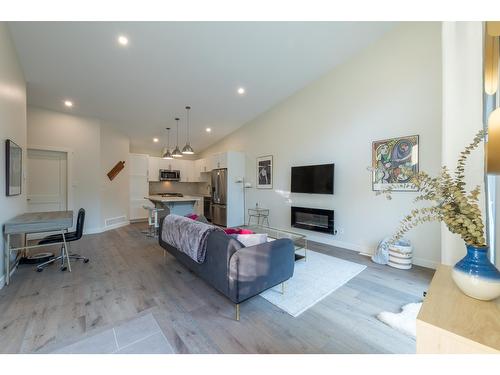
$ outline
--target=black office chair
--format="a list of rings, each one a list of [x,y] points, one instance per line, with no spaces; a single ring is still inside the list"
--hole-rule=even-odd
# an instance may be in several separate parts
[[[62,244],[60,254],[59,256],[53,258],[46,262],[42,263],[37,266],[37,271],[42,272],[46,266],[55,262],[61,259],[61,271],[66,271],[65,261],[66,257],[65,252],[62,234],[54,234],[44,238],[38,242],[39,245]],[[77,241],[82,238],[85,218],[85,211],[82,207],[78,213],[76,229],[77,231],[65,234],[65,240],[68,247],[68,254],[69,260],[83,260],[84,263],[88,263],[89,259],[85,257],[81,256],[77,254],[69,254],[69,242]]]

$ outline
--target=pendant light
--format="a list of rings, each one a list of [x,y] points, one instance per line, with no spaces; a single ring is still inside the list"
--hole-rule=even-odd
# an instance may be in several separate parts
[[[165,151],[162,156],[163,159],[173,159],[173,157],[170,151],[170,145],[169,147],[170,141],[170,127],[166,128],[167,132],[167,146]]]
[[[175,118],[175,120],[177,123],[177,141],[176,146],[173,152],[172,151],[172,155],[174,158],[178,158],[183,156],[181,152],[180,151],[178,144],[179,132],[179,118]]]
[[[194,150],[192,148],[190,144],[189,133],[189,123],[190,125],[189,116],[189,112],[191,108],[190,106],[186,106],[185,109],[186,109],[187,117],[187,140],[186,144],[183,149],[182,152],[184,154],[190,155],[194,154]]]
[[[497,92],[499,75],[499,37],[486,34],[485,37],[485,44],[484,48],[485,52],[484,61],[484,80],[485,92],[489,95],[493,95]]]

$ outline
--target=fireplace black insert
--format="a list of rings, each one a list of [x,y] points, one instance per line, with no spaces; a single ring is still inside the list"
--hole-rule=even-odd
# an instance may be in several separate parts
[[[334,211],[330,210],[310,208],[297,207],[291,206],[291,224],[293,227],[326,233],[334,234]]]

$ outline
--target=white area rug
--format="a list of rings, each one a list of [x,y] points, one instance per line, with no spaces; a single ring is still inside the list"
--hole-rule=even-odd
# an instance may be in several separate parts
[[[414,338],[416,337],[416,319],[422,305],[422,303],[412,303],[402,306],[402,311],[399,313],[383,312],[376,316],[378,319],[393,328],[405,334]]]
[[[307,253],[307,261],[300,260],[295,263],[294,276],[286,282],[286,287],[285,294],[281,294],[281,284],[260,294],[264,298],[270,302],[294,317],[296,317],[323,299],[357,275],[367,267],[365,266],[309,250]]]

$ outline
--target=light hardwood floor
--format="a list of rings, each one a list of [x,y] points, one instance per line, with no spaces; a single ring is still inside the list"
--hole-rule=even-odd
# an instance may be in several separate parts
[[[155,240],[144,236],[139,230],[144,229],[144,224],[134,224],[122,228],[95,235],[89,235],[72,245],[72,250],[90,258],[90,264],[74,263],[72,273],[60,272],[56,266],[51,266],[41,273],[33,272],[34,266],[23,266],[14,274],[11,285],[0,290],[0,353],[21,353],[44,352],[95,331],[101,330],[150,311],[155,317],[176,353],[415,353],[415,341],[386,326],[374,317],[383,310],[397,312],[402,305],[420,300],[430,281],[434,271],[419,267],[404,271],[374,264],[368,258],[351,251],[313,243],[309,246],[317,251],[368,266],[363,272],[297,318],[293,318],[259,296],[241,304],[241,322],[234,321],[234,306],[231,302],[186,269],[160,247]]]

